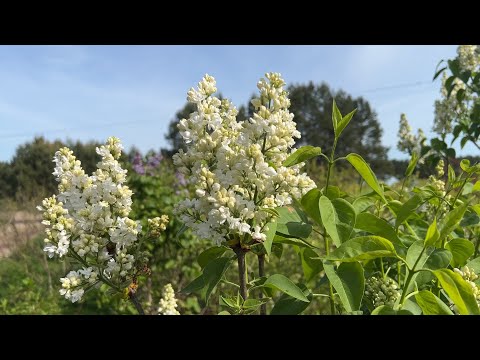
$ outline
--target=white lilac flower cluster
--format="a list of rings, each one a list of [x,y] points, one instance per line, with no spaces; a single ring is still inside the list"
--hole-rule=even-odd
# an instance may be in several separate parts
[[[365,289],[365,295],[372,303],[375,308],[384,305],[388,306],[393,307],[395,303],[401,294],[398,290],[398,286],[396,282],[392,279],[387,277],[385,278],[378,278],[373,276],[366,280]]]
[[[420,148],[422,143],[426,138],[424,134],[422,129],[418,129],[417,135],[412,135],[412,129],[407,119],[405,114],[401,114],[399,125],[398,137],[399,139],[397,145],[397,147],[400,151],[405,152],[411,155],[413,152],[417,152],[417,154],[420,154]]]
[[[457,92],[462,88],[465,92],[465,100],[470,100],[472,97],[471,93],[463,82],[456,77],[453,81],[454,86],[449,97],[445,85],[447,78],[445,71],[442,76],[441,99],[435,101],[435,113],[433,131],[440,135],[447,134],[452,132],[452,121],[456,118],[465,110],[465,106],[463,102],[459,103],[456,97]]]
[[[81,298],[86,287],[97,285],[102,281],[119,288],[131,279],[135,270],[135,256],[137,237],[141,230],[140,224],[128,217],[131,210],[131,198],[132,192],[125,184],[127,171],[122,168],[119,163],[122,147],[119,139],[111,136],[104,145],[96,149],[102,160],[97,164],[97,169],[90,177],[86,174],[71,150],[65,147],[56,152],[53,160],[56,164],[54,174],[58,183],[59,195],[44,199],[41,206],[37,207],[43,214],[43,224],[47,226],[44,251],[51,257],[57,256],[61,258],[68,255],[75,259],[85,267],[76,271],[70,271],[65,278],[61,278],[62,288],[59,293],[74,302]]]
[[[186,152],[181,150],[173,156],[173,160],[179,171],[185,175],[190,183],[196,187],[195,195],[178,204],[175,211],[183,222],[195,232],[200,238],[209,239],[218,244],[227,241],[237,242],[241,239],[265,240],[266,224],[272,219],[272,215],[262,209],[271,209],[292,203],[292,196],[298,198],[316,186],[305,173],[299,173],[303,163],[287,168],[281,164],[290,154],[296,138],[300,138],[300,134],[293,119],[293,114],[288,111],[290,101],[284,88],[285,82],[278,73],[269,73],[256,84],[261,95],[251,101],[256,110],[252,118],[240,122],[236,120],[237,110],[228,99],[221,100],[211,95],[217,90],[214,78],[206,74],[196,89],[191,88],[186,99],[196,105],[197,111],[193,112],[188,119],[183,119],[178,123],[178,128],[187,146]]]
[[[176,308],[178,306],[176,301],[174,290],[170,283],[165,285],[163,289],[162,297],[159,302],[158,315],[181,315]]]
[[[457,49],[458,58],[460,66],[463,70],[473,71],[477,71],[480,64],[480,49],[478,49],[477,45],[460,45]]]

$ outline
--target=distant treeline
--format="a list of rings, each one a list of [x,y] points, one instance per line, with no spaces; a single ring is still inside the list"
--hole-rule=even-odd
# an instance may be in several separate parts
[[[0,162],[0,199],[10,199],[20,202],[43,198],[57,192],[57,183],[52,173],[54,169],[53,157],[56,151],[65,146],[69,147],[74,153],[77,159],[81,161],[83,169],[88,173],[95,171],[96,165],[101,159],[96,153],[96,147],[102,145],[97,142],[91,141],[83,143],[84,142],[69,140],[63,142],[59,140],[49,141],[42,137],[37,137],[33,140],[19,146],[10,162]],[[123,155],[121,160],[127,168],[133,158],[138,151],[134,146],[130,151]]]
[[[68,141],[64,142],[57,140],[52,142],[37,136],[33,141],[28,142],[18,147],[13,158],[10,162],[0,162],[0,199],[11,199],[19,202],[42,198],[56,192],[57,184],[52,174],[54,167],[52,160],[55,153],[59,148],[66,146],[73,150],[75,155],[81,162],[86,173],[94,172],[97,163],[100,159],[95,150],[99,143],[93,142]],[[402,178],[408,164],[408,160],[389,160],[392,166],[385,169],[389,171],[378,170],[383,178],[393,177]],[[125,168],[130,169],[132,160],[139,151],[133,146],[129,151],[124,154],[121,160]],[[420,165],[417,170],[421,178],[426,177],[432,173],[432,169]],[[480,156],[464,156],[473,163],[480,161]],[[451,163],[458,172],[460,159],[452,159]],[[161,149],[162,154],[167,158],[171,152],[165,149]]]

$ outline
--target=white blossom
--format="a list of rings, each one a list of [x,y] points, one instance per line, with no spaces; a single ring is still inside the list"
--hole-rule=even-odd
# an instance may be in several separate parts
[[[132,191],[125,185],[127,170],[122,169],[119,160],[123,147],[119,139],[110,136],[105,144],[95,149],[101,160],[97,165],[97,169],[90,177],[86,174],[71,150],[65,147],[56,152],[53,161],[55,165],[54,174],[58,183],[59,194],[45,199],[37,209],[43,212],[43,224],[47,226],[44,251],[51,257],[62,257],[69,255],[85,264],[92,265],[76,271],[70,271],[65,278],[61,278],[62,288],[59,293],[73,302],[80,300],[87,286],[93,286],[106,277],[114,286],[119,286],[133,277],[135,268],[135,256],[137,239],[141,231],[141,225],[128,217],[132,203]]]
[[[176,301],[174,290],[170,283],[163,287],[163,295],[159,302],[158,315],[180,315],[177,309],[177,299]]]
[[[418,129],[416,136],[412,134],[412,129],[407,119],[405,114],[401,114],[399,125],[398,138],[397,148],[401,151],[410,154],[414,152],[420,153],[421,144],[425,140],[425,136],[422,129]]]
[[[480,49],[478,49],[477,45],[460,45],[457,49],[458,58],[460,66],[464,70],[473,71],[477,71],[480,64]]]
[[[252,100],[255,110],[254,116],[245,121],[236,121],[237,109],[226,99],[221,100],[211,95],[216,91],[216,83],[213,77],[206,75],[199,84],[198,89],[191,89],[188,93],[188,100],[196,105],[197,110],[179,122],[178,128],[187,146],[187,151],[180,150],[173,158],[174,163],[180,172],[184,174],[195,187],[194,196],[177,204],[175,211],[179,218],[201,238],[211,239],[216,244],[246,236],[259,241],[265,241],[265,226],[273,217],[260,208],[274,208],[292,203],[292,196],[298,198],[316,186],[307,175],[299,172],[304,163],[287,168],[281,165],[291,152],[296,140],[300,135],[293,120],[293,114],[288,111],[290,101],[283,87],[285,84],[279,73],[268,73],[256,84],[261,93],[258,98]]]

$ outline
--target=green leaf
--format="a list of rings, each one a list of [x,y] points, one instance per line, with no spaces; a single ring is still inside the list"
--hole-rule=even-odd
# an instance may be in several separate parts
[[[263,243],[263,245],[269,257],[271,255],[271,251],[273,240],[275,236],[277,227],[277,223],[275,222],[270,222],[265,226],[269,227],[265,234],[266,235],[266,239]]]
[[[246,314],[250,314],[256,311],[261,305],[265,304],[271,300],[268,298],[264,298],[262,299],[248,299],[243,303],[242,308],[245,312],[244,313]]]
[[[424,202],[423,197],[417,194],[415,194],[415,195],[405,202],[399,210],[397,214],[397,216],[395,226],[397,228],[414,213],[417,208]]]
[[[346,200],[341,198],[336,199],[332,200],[332,204],[334,207],[338,218],[337,229],[341,242],[349,240],[354,228],[356,220],[356,212],[354,207]]]
[[[179,292],[183,293],[188,294],[199,291],[205,287],[205,283],[204,281],[203,274],[191,281],[184,289],[183,289]]]
[[[339,135],[338,132],[338,127],[339,123],[341,123],[343,117],[342,117],[341,113],[336,104],[335,100],[333,98],[332,113],[332,122],[335,135],[335,136],[338,140]]]
[[[356,112],[357,111],[356,109],[354,110],[348,114],[342,117],[342,120],[337,123],[336,135],[337,139],[338,139],[343,131],[349,123]]]
[[[210,261],[205,267],[202,274],[194,280],[185,288],[181,292],[185,293],[189,293],[198,291],[203,289],[202,294],[206,303],[208,303],[208,300],[212,292],[223,276],[232,262],[231,258],[223,257],[219,257],[221,258],[216,258]]]
[[[271,250],[274,255],[279,259],[281,259],[283,252],[283,245],[280,243],[275,243],[275,241],[272,245],[272,250]]]
[[[335,270],[333,264],[325,262],[324,267],[326,275],[338,294],[343,305],[348,312],[359,310],[364,292],[365,282],[363,266],[358,262],[341,263],[339,267]]]
[[[451,262],[452,267],[460,267],[464,265],[467,261],[474,253],[475,248],[473,243],[466,239],[460,238],[453,239],[445,245],[446,249],[450,250],[453,256]]]
[[[418,240],[411,245],[407,251],[406,260],[409,268],[412,269],[420,255],[424,247],[424,240]],[[422,256],[416,265],[416,270],[422,269],[429,256],[433,252],[432,248],[424,250]]]
[[[222,257],[214,259],[208,263],[205,267],[203,271],[203,276],[206,286],[205,301],[207,302],[212,292],[223,276],[231,264],[232,260],[226,257]]]
[[[331,201],[337,213],[337,215],[339,222],[344,223],[353,227],[355,225],[356,213],[355,208],[349,202],[344,199],[340,198],[338,198]]]
[[[424,242],[425,246],[435,246],[439,238],[440,234],[437,228],[436,217],[429,227]]]
[[[345,193],[340,190],[337,186],[331,185],[327,188],[329,189],[325,192],[325,188],[322,188],[322,194],[326,196],[328,198],[333,201],[333,200],[338,198],[344,195]]]
[[[313,246],[306,241],[302,239],[296,238],[287,238],[277,234],[273,239],[273,243],[281,244],[296,245],[294,246],[313,248]]]
[[[454,231],[457,226],[461,221],[468,207],[469,203],[465,201],[465,203],[459,206],[450,212],[446,215],[442,222],[442,227],[440,231],[440,236],[438,241],[442,242],[452,231]]]
[[[478,215],[480,216],[480,204],[475,204],[477,205],[472,205],[472,208],[477,214]]]
[[[417,153],[413,151],[412,156],[406,170],[405,175],[406,177],[411,176],[418,162],[418,160],[419,158]]]
[[[357,171],[369,186],[386,202],[387,202],[384,196],[384,193],[374,173],[370,167],[360,155],[354,153],[350,153],[350,154],[346,156],[346,160],[350,162],[350,163]]]
[[[476,258],[471,260],[465,265],[472,270],[477,274],[480,274],[480,257],[478,257]]]
[[[448,296],[455,304],[460,314],[465,315],[469,314],[480,315],[480,312],[475,298],[473,294],[471,286],[458,274],[448,269],[437,269],[439,270],[432,271],[439,281],[440,284]]]
[[[328,256],[325,258],[328,260],[335,261],[350,262],[374,259],[380,257],[396,257],[396,253],[393,244],[388,240],[379,236],[364,236],[351,239],[342,244]]]
[[[449,148],[444,152],[446,152],[446,156],[449,158],[456,158],[456,152],[454,148]]]
[[[222,246],[217,246],[207,249],[200,254],[197,259],[198,264],[200,265],[202,269],[213,259],[221,256],[226,252],[224,251],[230,250],[226,247]]]
[[[435,270],[448,267],[452,258],[452,255],[450,251],[446,249],[440,249],[436,248],[438,249],[433,250],[426,261],[422,267],[417,267],[417,271],[421,268],[425,269]],[[419,287],[432,281],[434,277],[432,273],[427,271],[423,271],[415,274],[412,279]]]
[[[463,171],[468,172],[470,168],[470,160],[466,159],[462,159],[460,163],[460,166]]]
[[[338,247],[341,245],[341,241],[337,231],[337,215],[334,207],[331,201],[325,196],[321,196],[319,202],[319,206],[322,222],[325,228],[327,233],[332,239],[334,244]]]
[[[456,177],[455,172],[452,166],[450,165],[448,165],[448,183],[451,184],[455,182]]]
[[[232,315],[227,311],[222,311],[217,314],[219,315]]]
[[[263,285],[263,286],[268,287],[274,288],[294,298],[305,302],[309,302],[309,301],[300,288],[299,288],[288,278],[283,275],[279,274],[274,274],[267,279]]]
[[[425,315],[453,315],[453,313],[447,305],[440,299],[428,290],[423,290],[416,294],[415,295],[415,299]]]
[[[381,305],[372,311],[371,315],[412,315],[414,314],[409,311],[404,309],[400,310],[395,310],[392,308],[386,305]]]
[[[305,279],[305,283],[309,282],[318,274],[323,270],[323,266],[322,261],[318,258],[318,254],[310,248],[302,248],[299,253],[301,259],[303,272]]]
[[[479,180],[473,185],[472,192],[475,192],[480,191],[480,180]]]
[[[311,301],[313,297],[310,291],[302,284],[298,284],[299,288],[302,290],[304,295],[308,298],[309,302],[307,303],[303,301],[294,298],[286,294],[282,294],[282,295],[275,304],[270,313],[270,315],[297,315],[301,313],[309,306]]]
[[[321,195],[320,189],[314,188],[308,192],[302,197],[301,202],[303,208],[310,218],[314,220],[317,224],[322,225],[319,206],[319,202]]]
[[[453,256],[451,252],[447,249],[439,249],[437,248],[431,252],[428,258],[423,267],[424,268],[432,270],[436,270],[442,268],[447,268],[450,263]]]
[[[304,213],[300,210],[292,206],[286,206],[284,207],[280,207],[276,209],[280,216],[276,219],[277,225],[276,231],[281,234],[287,237],[293,237],[305,239],[308,238],[312,230],[312,226],[307,223],[307,219]]]
[[[393,227],[386,221],[378,217],[373,214],[365,212],[365,213],[358,214],[356,219],[355,228],[364,231],[380,236],[389,240],[393,243],[403,246],[403,244],[397,235]]]
[[[375,203],[375,199],[369,196],[361,196],[354,200],[353,204],[352,204],[355,209],[357,214],[359,214],[365,211],[366,210]]]
[[[310,159],[318,156],[322,153],[320,147],[316,147],[308,145],[306,146],[300,147],[300,148],[288,156],[288,158],[283,162],[283,166],[288,167],[295,165]]]

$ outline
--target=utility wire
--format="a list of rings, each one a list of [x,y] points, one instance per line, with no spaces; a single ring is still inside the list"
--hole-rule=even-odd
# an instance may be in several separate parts
[[[141,121],[112,122],[112,123],[96,125],[86,125],[79,127],[57,129],[47,130],[41,132],[50,134],[54,133],[60,133],[77,130],[82,130],[90,126],[94,126],[95,128],[116,126],[121,125],[126,125],[144,123],[152,122],[158,120],[145,120]],[[407,83],[389,86],[381,87],[360,91],[357,93],[369,93],[387,90],[405,88],[414,87],[429,84],[433,84],[433,81],[418,81],[413,83]],[[32,134],[18,133],[12,134],[0,135],[0,139],[6,139],[19,137],[32,136]]]

